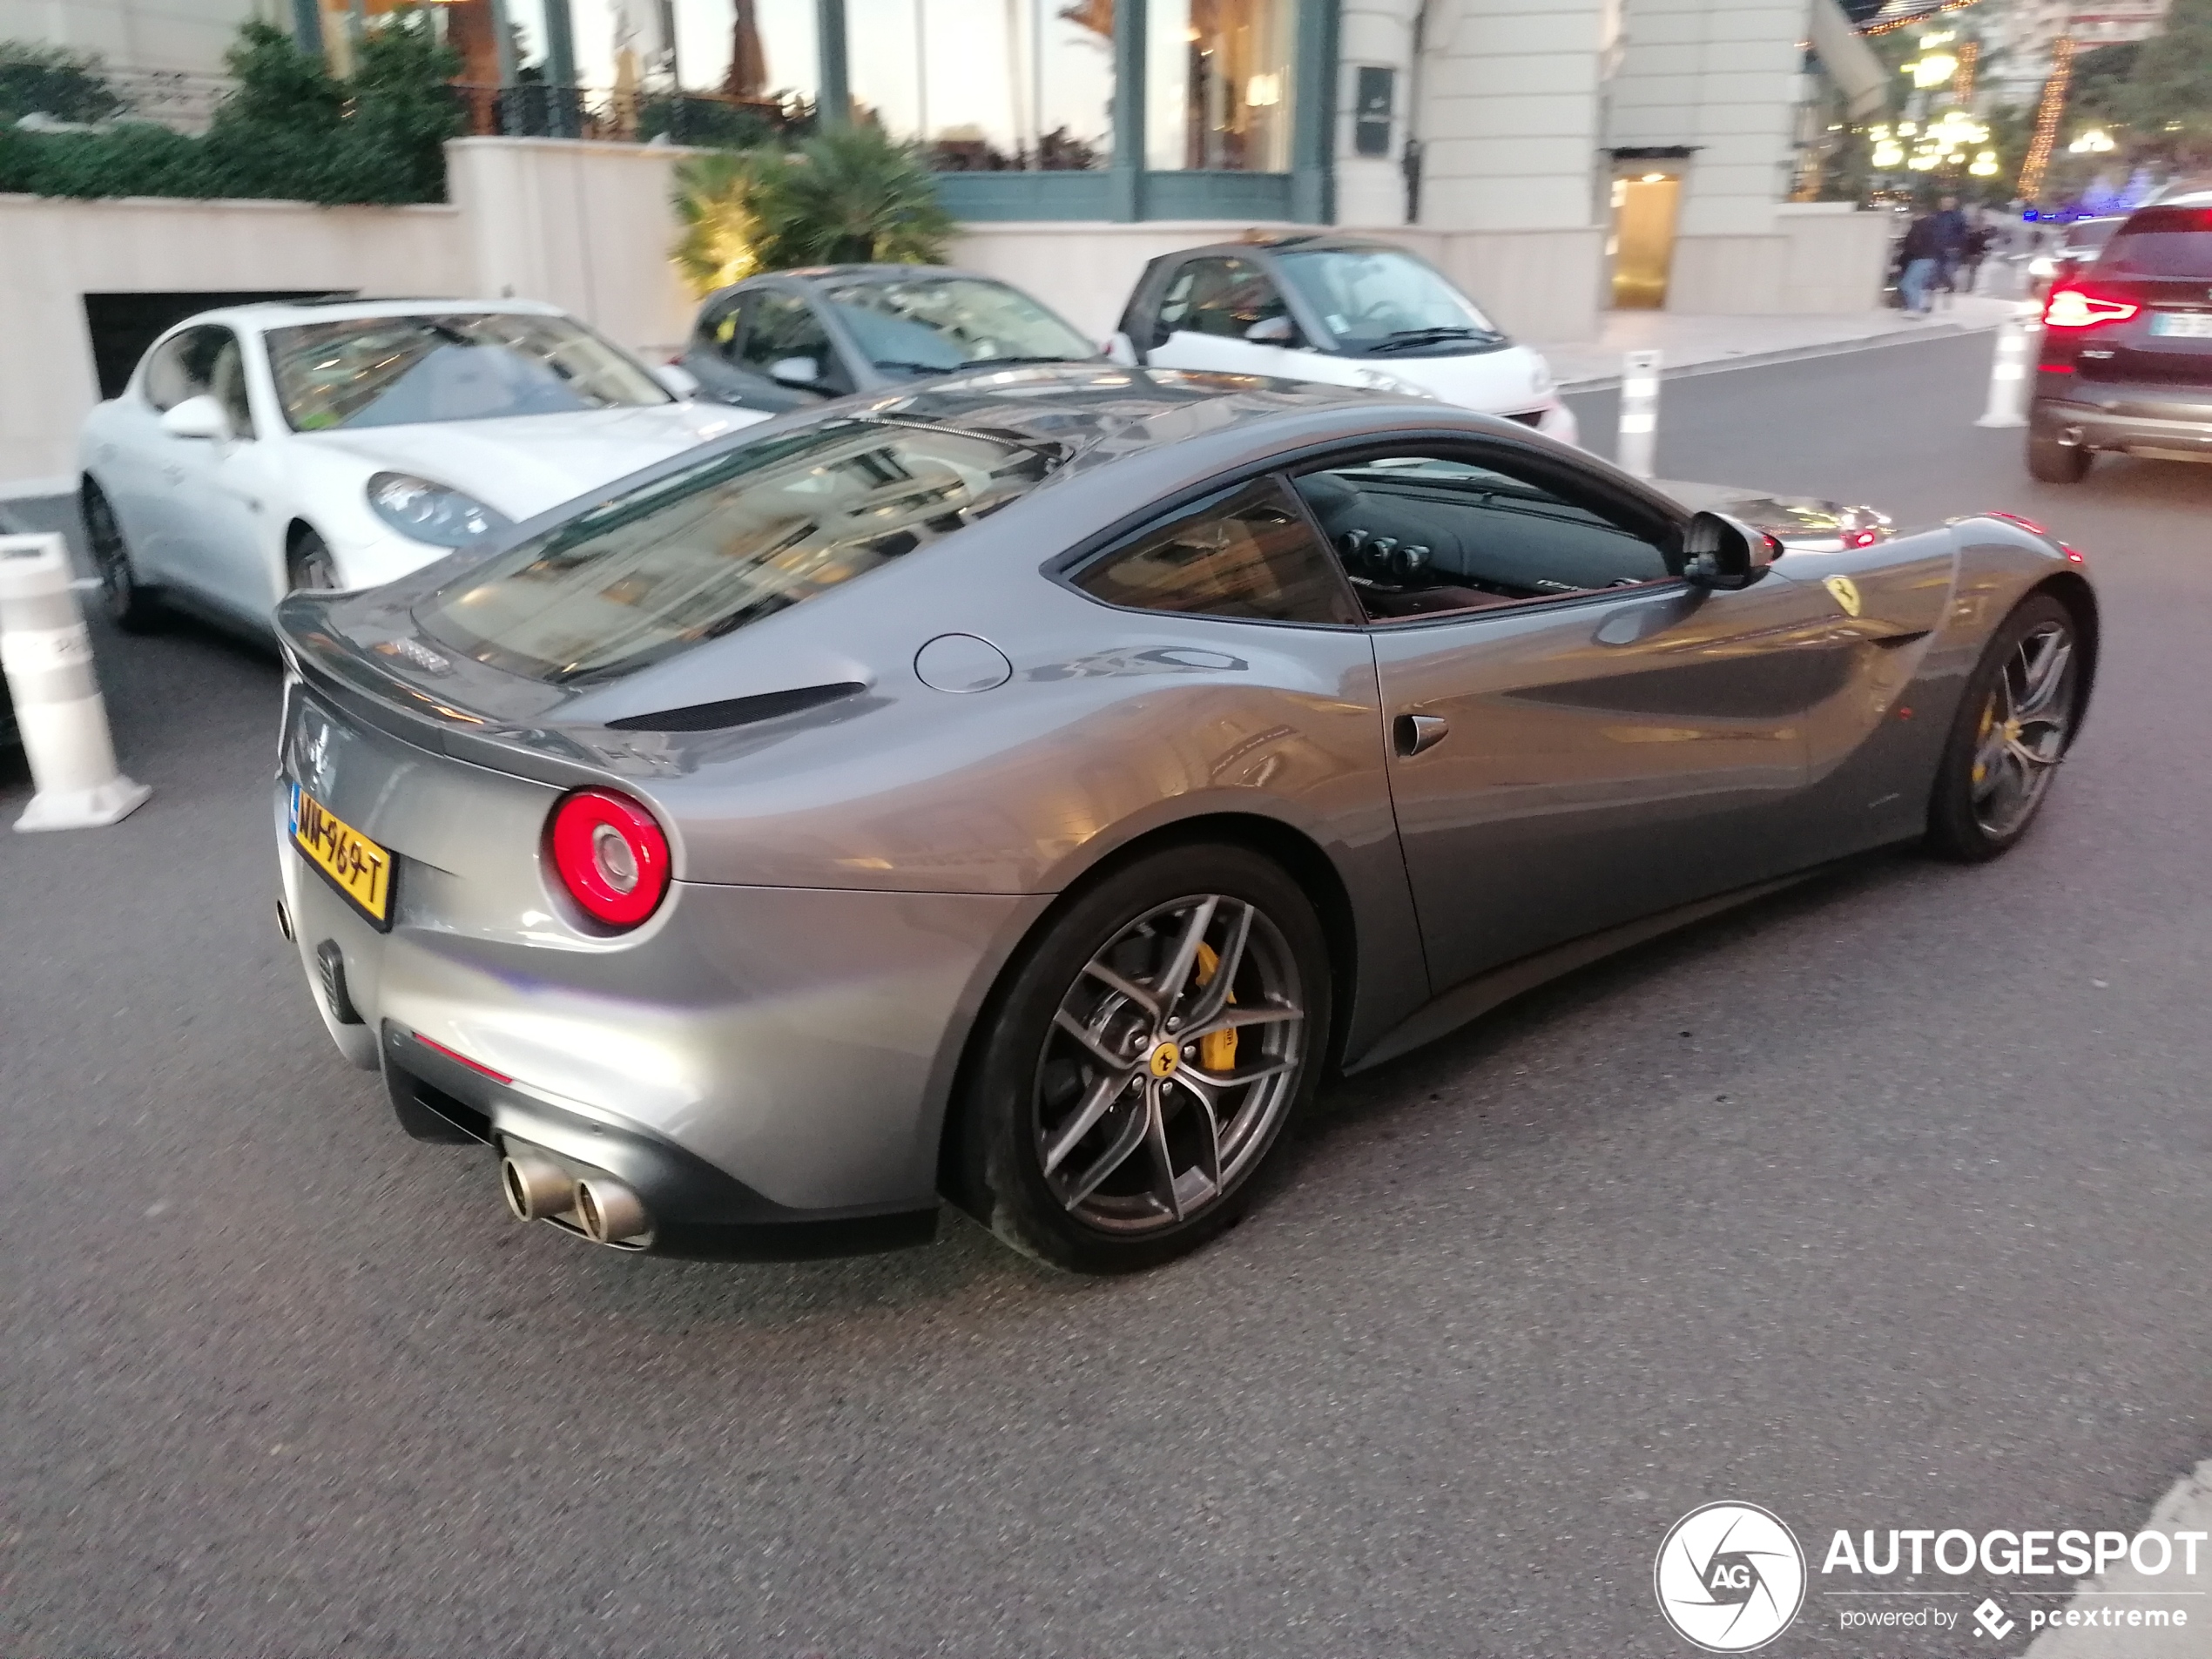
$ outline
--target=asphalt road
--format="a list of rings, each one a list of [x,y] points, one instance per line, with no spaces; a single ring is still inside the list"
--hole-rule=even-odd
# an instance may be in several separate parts
[[[1775,1509],[1816,1552],[1835,1527],[2129,1527],[2212,1443],[2212,1113],[2206,1109],[2212,918],[2202,826],[2212,819],[2212,470],[2108,461],[2072,490],[2028,483],[2014,434],[1976,430],[1988,341],[1934,341],[1667,385],[1662,471],[1874,500],[1907,518],[2000,505],[2045,520],[2087,552],[2107,604],[2106,668],[2087,733],[2027,844],[1973,872],[1885,855],[1538,992],[1460,1036],[1331,1092],[1250,1220],[1200,1258],[1145,1278],[1100,1285],[1049,1276],[959,1223],[932,1249],[846,1263],[738,1267],[626,1260],[508,1220],[486,1156],[403,1139],[371,1080],[334,1057],[271,921],[273,663],[207,632],[98,640],[121,752],[154,799],[117,829],[0,841],[0,1655],[249,1655],[1300,1656],[1687,1655],[1652,1607],[1652,1554],[1678,1514],[1723,1497]],[[1844,1636],[1818,1595],[1776,1655],[2016,1653],[2027,1637]],[[19,772],[0,774],[0,818],[27,793]]]

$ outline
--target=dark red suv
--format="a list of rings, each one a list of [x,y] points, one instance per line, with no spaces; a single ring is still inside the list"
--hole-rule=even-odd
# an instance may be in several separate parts
[[[2027,461],[2031,475],[2043,482],[2077,482],[2100,450],[2161,459],[2212,462],[2212,192],[2204,190],[2143,207],[2133,213],[2094,263],[2056,285],[2044,308],[2044,333],[2029,420]]]

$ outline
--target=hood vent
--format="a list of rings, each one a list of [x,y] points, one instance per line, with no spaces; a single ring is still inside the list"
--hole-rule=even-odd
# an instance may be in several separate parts
[[[608,728],[623,731],[680,732],[722,730],[799,712],[865,691],[864,682],[839,682],[691,705],[654,712],[618,718],[604,722]]]

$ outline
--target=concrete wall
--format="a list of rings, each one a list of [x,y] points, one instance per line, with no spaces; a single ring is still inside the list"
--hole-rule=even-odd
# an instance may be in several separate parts
[[[1411,131],[1420,74],[1413,63],[1413,27],[1419,0],[1342,0],[1339,28],[1339,81],[1336,108],[1336,215],[1340,223],[1370,226],[1394,226],[1405,223],[1406,185],[1402,167],[1406,139]],[[1386,155],[1364,158],[1355,152],[1354,118],[1357,71],[1362,65],[1390,68],[1397,71],[1397,110]]]
[[[1604,0],[1463,0],[1431,10],[1420,131],[1424,142],[1423,227],[1453,232],[1581,229],[1598,222],[1593,163],[1601,138],[1600,85],[1611,13]]]
[[[448,145],[449,197],[457,214],[473,292],[549,300],[593,324],[634,350],[665,354],[686,340],[696,304],[667,258],[678,228],[671,204],[675,165],[691,152],[672,147],[526,138],[469,138]]]
[[[1855,211],[1849,204],[1782,204],[1770,210],[1771,230],[1764,233],[1686,236],[1677,239],[1670,273],[1668,310],[1703,314],[1822,314],[1867,311],[1878,302],[1886,266],[1891,220],[1887,213]]]
[[[111,68],[222,74],[225,56],[240,24],[251,17],[284,24],[289,15],[273,0],[0,0],[0,40],[37,42],[100,55]]]
[[[1621,63],[1610,87],[1606,143],[1609,147],[1688,145],[1696,150],[1686,170],[1678,233],[1686,237],[1770,233],[1773,206],[1788,193],[1792,137],[1808,10],[1805,0],[1626,0]]]
[[[0,480],[74,476],[77,428],[98,394],[82,296],[86,293],[347,289],[393,294],[460,294],[471,287],[456,209],[444,205],[395,208],[321,208],[291,203],[133,199],[91,202],[0,195]]]

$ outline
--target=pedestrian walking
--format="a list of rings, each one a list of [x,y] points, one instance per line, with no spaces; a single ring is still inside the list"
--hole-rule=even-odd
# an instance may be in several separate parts
[[[1972,228],[1955,196],[1946,195],[1940,199],[1937,212],[1933,216],[1939,266],[1932,287],[1947,295],[1958,292],[1958,277]]]
[[[1899,288],[1907,316],[1921,318],[1927,314],[1931,300],[1931,286],[1941,272],[1942,250],[1934,212],[1922,212],[1912,219],[1906,229],[1899,253]]]
[[[1968,231],[1960,253],[1959,291],[1971,294],[1978,291],[1981,269],[1997,239],[1997,232],[1986,223],[1980,222],[1977,212],[1976,219]]]

